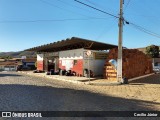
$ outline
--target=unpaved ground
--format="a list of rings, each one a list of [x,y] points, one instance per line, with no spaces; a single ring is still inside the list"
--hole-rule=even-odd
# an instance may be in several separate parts
[[[134,81],[128,85],[110,86],[101,86],[79,85],[75,84],[56,80],[42,78],[38,77],[28,76],[23,74],[11,72],[0,72],[0,110],[3,111],[34,111],[86,111],[126,111],[155,110],[160,110],[160,74],[154,75],[149,77]],[[81,118],[76,118],[79,119]],[[84,118],[87,119],[89,118]],[[98,118],[93,118],[96,119]]]

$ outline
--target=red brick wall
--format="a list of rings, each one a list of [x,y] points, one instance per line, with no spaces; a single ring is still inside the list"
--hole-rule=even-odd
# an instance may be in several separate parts
[[[83,74],[83,60],[81,59],[76,61],[78,62],[74,65],[73,64],[73,68],[71,70],[76,72],[77,76],[82,76]]]
[[[122,64],[123,68],[122,71],[123,77],[125,77],[129,79],[132,78],[140,76],[151,73],[153,72],[152,63],[152,59],[150,58],[142,52],[136,49],[123,49],[123,55],[122,60],[123,58]],[[104,78],[106,78],[110,77],[106,71],[107,71],[107,67],[109,63],[107,62],[111,59],[113,59],[117,60],[118,54],[118,49],[116,48],[112,49],[111,49],[109,53],[108,54],[108,55],[105,66],[104,67]]]
[[[59,68],[61,69],[65,69],[65,66],[62,66],[62,60],[59,60]]]
[[[44,62],[42,61],[37,61],[37,70],[44,70]]]
[[[73,68],[70,69],[75,72],[76,72],[77,77],[78,76],[82,76],[83,74],[83,59],[78,59],[76,63],[74,64],[73,62]],[[65,69],[65,66],[62,66],[62,60],[59,60],[59,68],[64,69]],[[74,63],[74,60],[73,61]]]

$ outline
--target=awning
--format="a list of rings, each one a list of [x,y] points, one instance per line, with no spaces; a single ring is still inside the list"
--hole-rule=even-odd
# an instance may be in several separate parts
[[[116,45],[109,44],[95,41],[91,40],[85,39],[75,37],[71,37],[73,38],[68,39],[55,42],[48,44],[43,45],[35,47],[25,50],[26,51],[44,52],[54,52],[68,50],[76,49],[81,48],[93,50],[106,50],[117,47]]]

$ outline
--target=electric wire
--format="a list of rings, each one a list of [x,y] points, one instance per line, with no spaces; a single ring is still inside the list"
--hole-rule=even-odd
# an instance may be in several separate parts
[[[129,5],[131,1],[132,0],[128,0],[128,2],[127,2],[125,7],[124,10],[125,11]]]
[[[110,26],[106,26],[96,38],[96,40],[100,39],[102,36],[110,31],[111,31],[112,28],[116,25],[115,22],[116,18],[114,18],[111,25]],[[106,29],[107,27],[107,31]]]
[[[84,0],[91,4],[95,6],[96,7],[97,6],[104,9],[104,6],[100,5],[101,4],[96,4],[95,2],[88,0]],[[112,8],[112,10],[110,9],[112,12],[113,10]]]
[[[147,29],[137,25],[128,21],[123,18],[123,21],[127,23],[125,24],[131,25],[136,29],[137,29],[143,32],[153,36],[156,37],[160,38],[160,35],[149,30],[147,30]],[[118,18],[120,19],[121,18],[112,14],[99,9],[89,5],[80,1],[76,0],[74,0],[74,1],[86,6],[98,11],[104,13],[113,17]]]
[[[72,4],[63,0],[56,0],[58,1],[69,6],[81,9],[82,10],[90,12],[91,11],[89,11],[78,6]]]
[[[81,18],[65,19],[61,19],[45,20],[14,20],[16,21],[12,20],[8,20],[0,21],[0,23],[29,23],[44,22],[53,22],[68,21],[83,20],[97,20],[95,19],[99,20],[97,19],[101,20],[99,19],[103,20],[102,19],[106,20],[106,18],[98,18],[94,17],[91,17],[87,18]],[[156,37],[160,38],[160,34],[158,34],[147,29],[141,26],[135,24],[126,20],[123,18],[123,21],[127,24],[132,26],[132,27],[145,33],[153,36]],[[84,5],[98,11],[111,16],[115,18],[119,18],[119,17],[112,14],[99,9],[84,3],[77,0],[74,0],[74,1]],[[64,9],[63,8],[60,7],[50,3],[43,0],[40,0],[40,1],[45,3],[51,5],[60,9]],[[129,0],[126,6],[126,8],[129,4],[131,0]],[[68,9],[65,9],[65,10],[69,11],[68,10]],[[72,11],[71,11],[69,10],[71,12],[74,12]]]
[[[98,11],[106,14],[116,18],[120,18],[119,17],[112,14],[99,9],[87,4],[77,0],[73,0],[76,2],[91,8]]]
[[[147,28],[144,28],[133,23],[129,23],[130,25],[134,27],[134,28],[139,30],[147,34],[151,35],[155,37],[160,38],[160,35],[156,33],[146,29]]]
[[[82,16],[83,16],[90,18],[94,18],[90,16],[89,16],[79,13],[76,12],[65,8],[63,7],[58,6],[54,4],[53,4],[50,2],[43,0],[38,0],[41,1],[43,3],[44,3],[57,8],[65,11],[68,12],[72,13],[77,15],[78,14]]]
[[[89,0],[84,0],[91,4],[95,6],[98,6],[93,2],[92,2]]]
[[[8,20],[0,21],[0,23],[30,23],[43,22],[57,22],[70,21],[74,21],[87,20],[105,20],[109,18],[93,18],[95,19],[91,18],[74,18],[72,19],[59,19],[45,20]]]

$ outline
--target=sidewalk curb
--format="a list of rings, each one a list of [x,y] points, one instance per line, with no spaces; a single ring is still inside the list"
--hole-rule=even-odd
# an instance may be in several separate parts
[[[108,82],[100,83],[92,82],[86,81],[88,82],[83,82],[79,81],[66,79],[54,77],[53,76],[41,75],[43,74],[40,75],[35,73],[31,73],[23,71],[18,71],[18,73],[19,73],[32,76],[36,77],[40,77],[43,78],[41,77],[51,79],[58,80],[66,82],[74,83],[74,84],[89,85],[95,85],[104,86],[102,85],[109,86],[123,85],[125,85],[119,82]],[[149,76],[154,75],[154,73],[150,73],[152,74],[149,74],[138,77],[130,79],[127,81],[129,82],[142,78],[148,77]]]
[[[46,78],[57,80],[59,80],[72,83],[77,84],[90,85],[86,82],[82,82],[78,81],[68,80],[61,78],[55,78],[52,76],[43,75],[39,75],[35,73],[36,74],[29,73],[22,71],[18,71],[18,73],[19,73],[32,76],[37,77],[39,77],[43,78],[41,77]]]
[[[128,82],[129,82],[139,79],[147,77],[155,74],[156,73],[152,73],[150,74],[149,74],[137,77],[129,79],[128,78]]]
[[[68,80],[61,78],[59,78],[55,77],[55,78],[52,76],[43,75],[39,75],[35,73],[36,74],[26,72],[24,71],[18,71],[18,73],[19,73],[32,76],[36,77],[40,77],[43,78],[41,77],[46,78],[57,80],[58,80],[66,82],[74,83],[75,84],[88,85],[102,85],[100,86],[105,85],[109,85],[113,86],[117,85],[121,85],[121,83],[114,82],[112,83],[113,82],[100,83],[88,82],[90,81],[84,82],[76,81],[72,80]]]
[[[102,86],[104,85],[105,86],[113,86],[122,85],[122,83],[120,82],[112,82],[114,83],[110,82],[106,82],[104,83],[91,83],[88,85],[96,85],[99,86],[97,85]]]

